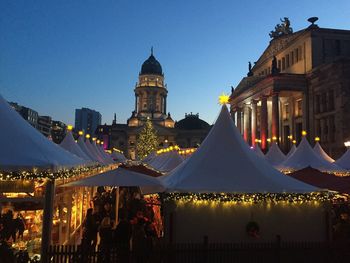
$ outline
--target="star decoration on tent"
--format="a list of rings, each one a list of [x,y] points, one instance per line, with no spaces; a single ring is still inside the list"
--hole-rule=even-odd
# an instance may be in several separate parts
[[[219,103],[220,105],[224,105],[229,103],[229,96],[227,94],[223,93],[219,96]]]

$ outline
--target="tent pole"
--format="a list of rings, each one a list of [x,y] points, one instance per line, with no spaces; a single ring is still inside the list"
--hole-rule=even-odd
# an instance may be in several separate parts
[[[41,254],[41,262],[47,262],[48,260],[48,250],[51,243],[51,231],[52,225],[53,211],[53,207],[55,188],[55,181],[53,180],[48,180],[46,184],[45,194],[43,222],[42,233]]]
[[[119,208],[119,187],[117,187],[116,192],[116,196],[115,211],[115,217],[116,215],[115,222],[115,226],[119,225],[118,224]]]

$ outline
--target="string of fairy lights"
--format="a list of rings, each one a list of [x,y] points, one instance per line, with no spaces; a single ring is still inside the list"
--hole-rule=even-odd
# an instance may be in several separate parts
[[[227,193],[168,193],[164,194],[164,201],[174,201],[181,204],[190,203],[199,204],[222,203],[229,203],[233,204],[240,203],[249,203],[254,204],[264,202],[268,202],[277,203],[281,202],[294,203],[317,202],[324,202],[332,200],[337,196],[335,192],[325,192],[297,193],[255,193],[249,194]]]
[[[0,180],[4,181],[15,180],[33,180],[56,179],[65,179],[80,175],[84,173],[97,173],[102,169],[102,165],[94,165],[96,166],[84,167],[76,167],[69,169],[62,169],[57,171],[47,170],[42,170],[34,169],[30,171],[26,170],[18,171],[10,171],[6,172],[4,171],[0,171]]]

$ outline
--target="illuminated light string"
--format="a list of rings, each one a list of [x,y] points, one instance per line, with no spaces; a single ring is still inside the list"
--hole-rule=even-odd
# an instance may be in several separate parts
[[[265,193],[243,194],[217,193],[199,193],[201,194],[193,193],[166,193],[164,197],[164,201],[174,201],[181,204],[186,203],[209,204],[213,202],[216,203],[248,203],[255,204],[265,202],[279,203],[280,202],[294,203],[315,202],[323,202],[332,200],[336,197],[340,196],[333,192],[313,192],[305,194],[295,193]]]
[[[5,181],[14,180],[22,180],[45,179],[65,179],[80,175],[84,173],[88,173],[97,172],[104,168],[100,165],[95,165],[97,166],[83,167],[73,168],[69,169],[65,169],[59,170],[54,172],[50,170],[46,170],[40,171],[35,169],[31,171],[26,170],[20,171],[14,171],[8,172],[0,171],[0,181],[2,181],[7,180]]]

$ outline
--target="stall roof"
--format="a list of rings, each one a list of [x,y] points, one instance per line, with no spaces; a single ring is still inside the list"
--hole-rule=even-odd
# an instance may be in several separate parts
[[[277,143],[275,142],[273,142],[270,147],[269,150],[265,156],[265,158],[271,165],[276,166],[280,164],[284,161],[286,160],[286,156],[284,154],[280,149]]]
[[[294,143],[286,156],[288,159],[296,150],[297,148]]]
[[[251,151],[249,147],[243,140],[241,135],[235,126],[228,111],[226,106],[223,106],[219,116],[215,124],[204,141],[194,154],[167,175],[161,178],[168,192],[218,193],[303,193],[317,191],[318,189],[289,177],[274,169],[271,165]]]
[[[63,149],[59,146],[49,140],[27,122],[7,103],[0,94],[0,121],[2,128],[0,139],[0,169],[3,171],[14,171],[37,168],[42,169],[52,169],[71,168],[75,166],[83,165],[85,162],[80,158]]]
[[[67,131],[66,135],[62,142],[60,144],[61,147],[66,150],[87,161],[92,161],[91,158],[84,153],[75,141],[74,139],[71,131]]]
[[[311,167],[321,171],[334,173],[337,172],[341,173],[346,171],[338,166],[323,159],[316,154],[309,144],[305,136],[304,136],[301,141],[295,152],[287,159],[281,164],[277,168],[281,170],[289,171],[293,171],[302,169],[310,166]]]
[[[314,151],[317,155],[330,163],[333,163],[334,161],[335,160],[331,158],[323,149],[319,143],[320,142],[316,142],[316,143],[313,149]]]
[[[350,170],[350,147],[339,159],[335,161],[335,165],[336,164],[341,167],[345,169]]]

